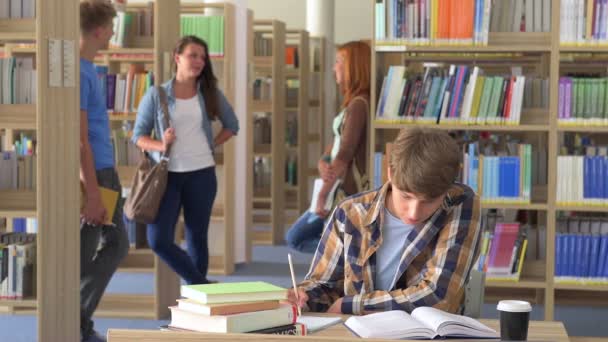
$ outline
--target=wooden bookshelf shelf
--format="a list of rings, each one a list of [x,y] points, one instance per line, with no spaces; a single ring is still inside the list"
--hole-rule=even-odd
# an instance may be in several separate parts
[[[488,46],[466,45],[435,44],[419,45],[378,41],[375,42],[375,52],[449,52],[472,53],[511,52],[551,52],[551,34],[542,32],[537,33],[490,32]]]
[[[607,212],[608,210],[608,206],[602,206],[580,205],[557,205],[555,210],[563,211],[567,211],[588,212]]]
[[[254,112],[265,112],[269,113],[273,111],[272,101],[258,101],[254,100],[252,101],[251,102],[251,110]]]
[[[254,195],[253,200],[254,202],[259,203],[272,203],[272,198],[270,197],[255,197]]]
[[[131,121],[135,121],[136,119],[137,113],[110,113],[109,116],[110,121],[125,121],[123,120]]]
[[[544,211],[548,210],[548,205],[545,203],[516,204],[502,203],[494,203],[482,202],[481,206],[485,209],[499,209],[522,210],[535,210]]]
[[[0,19],[0,42],[19,41],[34,41],[36,38],[36,20],[31,18],[26,19]]]
[[[271,231],[253,231],[252,236],[254,245],[272,245],[272,236]]]
[[[154,295],[119,294],[106,293],[102,298],[94,315],[96,317],[129,318],[156,319],[155,304],[155,299]]]
[[[36,192],[31,190],[0,190],[0,212],[9,212],[32,213],[36,212]]]
[[[604,126],[590,125],[574,126],[576,125],[559,125],[558,123],[558,129],[557,127],[558,132],[566,133],[570,132],[577,133],[575,132],[582,133],[608,133],[608,125]]]
[[[7,129],[36,129],[36,104],[13,104],[11,105],[0,105],[0,127]]]
[[[130,48],[126,47],[128,48],[111,48],[103,50],[98,51],[98,55],[153,55],[154,53],[154,49],[152,48]]]
[[[415,126],[422,126],[435,128],[445,130],[459,130],[482,131],[494,131],[515,132],[519,131],[540,132],[548,132],[551,126],[547,125],[472,125],[443,123],[438,125],[434,124],[411,123],[403,122],[390,122],[378,120],[373,121],[373,127],[376,129],[397,129],[395,130]]]
[[[271,144],[259,144],[254,146],[254,154],[257,155],[267,155],[271,156]]]
[[[564,45],[560,46],[559,51],[562,52],[570,52],[574,53],[579,52],[602,53],[608,53],[608,45],[604,44],[601,45],[597,44],[593,45],[589,44],[590,45],[577,45],[579,46],[571,45]]]
[[[252,61],[255,69],[268,69],[272,68],[273,62],[273,57],[271,56],[254,56]]]
[[[530,277],[523,277],[518,281],[502,281],[487,279],[484,285],[488,288],[518,288],[539,289],[543,289],[547,287],[548,283],[541,277],[536,278]]]
[[[554,289],[565,290],[590,291],[608,292],[608,284],[580,284],[566,283],[554,282]]]

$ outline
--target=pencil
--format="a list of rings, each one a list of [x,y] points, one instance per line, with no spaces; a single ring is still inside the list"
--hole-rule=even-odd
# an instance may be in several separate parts
[[[295,277],[292,260],[291,255],[292,254],[288,253],[288,260],[291,276],[294,291],[296,299],[297,304],[298,316],[301,316],[301,309],[299,305],[299,293],[296,286],[296,282]]]

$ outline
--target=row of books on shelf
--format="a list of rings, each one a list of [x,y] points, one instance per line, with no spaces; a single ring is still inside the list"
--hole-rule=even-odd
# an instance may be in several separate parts
[[[561,155],[557,157],[557,179],[556,200],[558,204],[567,205],[608,206],[608,161],[607,152],[608,148],[604,146],[597,148],[592,146],[587,148],[587,154],[583,156],[579,155],[571,155],[565,156]]]
[[[0,104],[32,104],[36,103],[36,82],[37,76],[34,67],[34,59],[31,57],[10,57],[6,58],[0,58]]]
[[[489,32],[549,32],[551,28],[551,0],[545,0],[430,0],[376,0],[375,9],[375,37],[378,42],[390,44],[443,44],[488,45]]]
[[[211,16],[207,16],[196,14],[182,14],[180,18],[181,36],[194,35],[206,41],[207,42],[210,56],[224,56],[224,16],[219,16],[215,15]]]
[[[146,92],[154,83],[154,76],[152,72],[144,70],[143,65],[131,64],[127,73],[115,74],[108,73],[108,67],[104,66],[96,66],[99,83],[109,112],[122,113],[136,112],[140,102]]]
[[[271,77],[258,76],[252,81],[253,96],[254,101],[272,101],[272,86],[273,82]],[[300,84],[300,80],[296,79],[287,79],[285,82],[285,107],[296,107],[298,104],[298,95]],[[313,90],[312,85],[309,86],[309,90]]]
[[[131,166],[139,165],[142,157],[142,152],[131,140],[131,136],[132,130],[126,129],[116,129],[112,130],[112,141],[114,149],[114,158],[116,165]],[[131,128],[127,123],[126,127]]]
[[[0,19],[5,19],[12,18],[10,19],[27,18],[35,18],[36,3],[35,0],[0,0]]]
[[[148,2],[146,8],[126,11],[121,9],[117,11],[117,14],[113,21],[113,29],[114,33],[110,41],[110,47],[120,48],[125,47],[128,45],[127,41],[128,37],[140,36],[146,36],[151,37],[154,33],[154,19],[153,2]]]
[[[6,151],[0,151],[1,155],[0,162],[0,189],[36,189],[36,177],[37,161],[34,143],[28,136],[21,135],[20,139],[14,143],[12,150]]]
[[[254,189],[260,189],[262,190],[269,189],[271,185],[272,173],[271,162],[270,158],[262,157],[255,157],[254,162]],[[290,153],[285,160],[285,182],[289,185],[298,185],[298,180],[297,169],[298,161],[296,156]]]
[[[542,101],[544,89],[548,90],[548,82],[527,80],[525,76],[518,75],[504,76],[484,76],[482,69],[476,66],[472,68],[466,65],[451,65],[447,72],[442,64],[426,63],[424,74],[416,74],[406,77],[406,66],[390,66],[387,76],[384,77],[376,110],[376,119],[382,121],[431,123],[494,124],[519,125],[525,100],[530,104],[546,105]]]
[[[607,28],[608,26],[608,2],[605,0],[560,0],[560,43],[564,45],[597,44],[608,44]]]
[[[32,234],[11,232],[0,234],[0,299],[19,299],[35,297],[36,289],[36,235]]]
[[[12,231],[16,233],[27,233],[34,234],[38,232],[38,227],[37,218],[29,217],[27,218],[12,218]]]
[[[165,329],[171,330],[225,333],[257,333],[306,336],[307,330],[305,325],[297,322],[298,317],[296,308],[289,304],[284,304],[280,302],[286,299],[286,289],[263,282],[244,282],[240,283],[206,284],[202,285],[181,285],[181,299],[177,299],[177,306],[171,306],[171,322]]]
[[[482,202],[489,203],[530,203],[531,199],[532,177],[532,146],[528,144],[517,144],[515,155],[499,156],[484,155],[479,153],[479,148],[477,143],[470,143],[467,150],[464,154],[463,163],[462,182],[470,186],[476,193],[481,195]]]
[[[562,283],[574,282],[575,283],[608,283],[608,230],[602,234],[579,234],[557,233],[555,240],[555,281]]]
[[[555,243],[555,282],[570,283],[604,284],[608,283],[608,222],[605,217],[561,216],[557,220]]]
[[[604,125],[608,124],[608,96],[606,93],[608,90],[608,78],[604,77],[561,77],[559,80],[559,93],[558,112],[559,124],[566,125],[572,124],[577,125],[585,124],[590,125]]]
[[[486,273],[486,280],[513,281],[519,281],[528,245],[528,241],[526,229],[520,227],[520,223],[509,223],[501,222],[496,224],[493,231],[488,230],[484,231],[482,237],[480,254],[474,265],[475,269]]]

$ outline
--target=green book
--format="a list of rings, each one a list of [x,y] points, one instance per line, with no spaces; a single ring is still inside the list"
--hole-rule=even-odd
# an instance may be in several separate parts
[[[493,85],[496,80],[496,77],[487,77],[484,82],[484,85],[480,103],[477,118],[478,116],[477,123],[485,123],[488,116],[489,106],[492,93]]]
[[[245,302],[275,300],[282,300],[286,299],[287,290],[283,288],[264,282],[237,282],[233,283],[202,284],[188,285],[181,285],[181,296],[197,301],[203,304]]]

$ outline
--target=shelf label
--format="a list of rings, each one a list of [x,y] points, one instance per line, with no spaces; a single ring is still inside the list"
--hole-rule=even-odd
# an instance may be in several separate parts
[[[61,40],[57,39],[49,39],[48,51],[49,83],[49,87],[62,87],[62,81],[63,77],[62,72],[62,45]]]
[[[75,50],[75,40],[63,40],[63,87],[75,87],[76,83]]]

